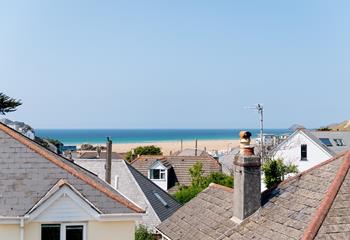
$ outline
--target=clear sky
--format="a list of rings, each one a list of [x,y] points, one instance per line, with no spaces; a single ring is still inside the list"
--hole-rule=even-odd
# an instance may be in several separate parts
[[[295,0],[283,1],[212,0],[144,1],[90,1],[86,0],[34,1],[13,1],[0,2],[0,91],[13,97],[22,99],[23,104],[16,113],[8,114],[8,118],[24,121],[37,128],[258,128],[258,113],[243,107],[259,103],[264,104],[266,128],[286,128],[297,122],[312,128],[350,118],[350,13],[350,1]]]

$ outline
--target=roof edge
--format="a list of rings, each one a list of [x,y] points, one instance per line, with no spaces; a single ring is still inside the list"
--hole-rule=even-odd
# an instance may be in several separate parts
[[[78,178],[94,188],[105,194],[107,196],[125,206],[135,212],[140,213],[144,213],[145,211],[137,206],[133,204],[126,199],[122,198],[109,189],[103,186],[99,183],[95,181],[90,177],[85,174],[79,173],[77,170],[58,159],[59,158],[66,159],[64,160],[70,161],[53,152],[49,151],[45,148],[37,143],[11,128],[1,123],[0,124],[0,130],[1,130],[8,135],[29,148],[36,153],[50,161],[59,167],[65,170],[74,176]]]
[[[310,240],[315,238],[320,228],[330,209],[336,197],[338,192],[341,187],[350,167],[350,151],[343,157],[345,158],[337,172],[337,173],[330,186],[329,187],[325,196],[314,216],[312,217],[310,225],[305,230],[301,239],[304,240]]]

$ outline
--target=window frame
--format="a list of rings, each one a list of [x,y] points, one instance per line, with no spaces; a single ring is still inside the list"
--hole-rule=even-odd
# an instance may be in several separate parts
[[[55,225],[59,225],[60,227],[60,240],[66,240],[66,227],[69,226],[82,226],[83,228],[83,239],[81,240],[87,240],[87,223],[81,222],[80,222],[60,223],[62,222],[58,223],[43,223],[39,226],[41,226],[41,234],[40,239],[42,240],[42,226],[45,225],[51,225],[49,224]]]
[[[83,226],[83,239],[81,240],[86,240],[86,223],[78,223],[80,222],[74,223],[75,222],[71,223],[61,223],[61,240],[66,240],[66,227],[69,226]]]
[[[334,138],[336,139],[333,139],[336,144],[336,146],[338,146],[343,147],[341,146],[346,146],[344,143],[343,139],[339,138]]]
[[[166,180],[166,170],[164,169],[150,169],[149,172],[150,170],[149,175],[151,180]],[[159,178],[154,178],[153,170],[154,171],[159,171]]]

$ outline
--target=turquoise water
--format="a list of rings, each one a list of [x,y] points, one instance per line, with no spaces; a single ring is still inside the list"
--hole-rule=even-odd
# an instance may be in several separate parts
[[[36,129],[36,135],[40,137],[46,137],[60,140],[65,144],[75,144],[84,143],[101,144],[106,142],[106,137],[110,137],[114,143],[128,143],[145,142],[164,141],[191,140],[197,139],[200,140],[210,140],[233,139],[238,139],[241,129]],[[264,133],[268,133],[280,135],[290,131],[286,129],[266,129]],[[254,138],[259,133],[259,129],[244,129],[252,132]]]

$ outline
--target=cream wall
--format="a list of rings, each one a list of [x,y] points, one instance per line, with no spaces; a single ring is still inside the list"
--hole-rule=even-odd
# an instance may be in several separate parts
[[[102,222],[92,221],[88,223],[88,235],[88,240],[134,240],[135,228],[134,222]]]
[[[23,239],[28,240],[40,240],[41,238],[41,224],[39,223],[30,223],[25,225],[24,234],[25,238]]]
[[[130,221],[126,222],[104,222],[90,221],[87,225],[87,240],[134,240],[135,228],[134,222]],[[20,231],[19,224],[0,224],[0,240],[20,240]],[[24,240],[40,240],[41,236],[41,223],[30,223],[25,225],[24,232]]]
[[[20,239],[20,235],[19,224],[14,225],[10,224],[12,225],[5,224],[1,224],[0,227],[0,239],[9,240],[18,240]]]

